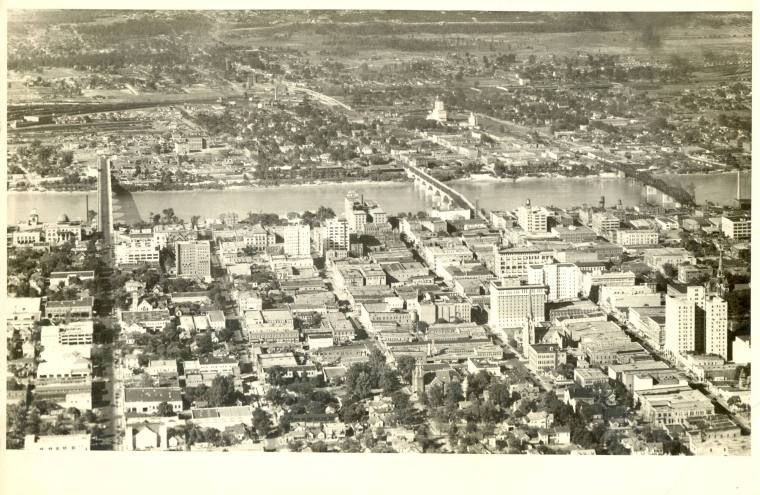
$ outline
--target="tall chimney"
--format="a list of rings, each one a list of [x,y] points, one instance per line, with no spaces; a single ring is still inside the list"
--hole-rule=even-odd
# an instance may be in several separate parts
[[[741,177],[740,170],[737,170],[737,178],[736,185],[737,189],[736,194],[736,199],[739,200],[742,198],[741,191]]]

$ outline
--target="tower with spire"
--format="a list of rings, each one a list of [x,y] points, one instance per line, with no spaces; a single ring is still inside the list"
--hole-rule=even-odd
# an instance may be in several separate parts
[[[522,329],[522,352],[524,356],[527,356],[527,351],[529,345],[535,344],[535,318],[533,312],[532,298],[529,298],[529,309],[527,317]]]
[[[423,360],[421,356],[416,356],[415,367],[412,376],[412,389],[417,395],[419,399],[424,392],[424,371],[422,366]]]

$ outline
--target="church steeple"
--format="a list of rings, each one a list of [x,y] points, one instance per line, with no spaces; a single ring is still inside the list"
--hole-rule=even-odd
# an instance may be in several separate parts
[[[535,319],[533,311],[532,299],[529,295],[529,305],[528,312],[522,331],[522,347],[523,355],[527,355],[527,350],[528,346],[535,343]]]
[[[412,388],[419,398],[424,392],[424,371],[422,366],[423,362],[423,358],[420,356],[416,356],[415,366],[412,377]]]

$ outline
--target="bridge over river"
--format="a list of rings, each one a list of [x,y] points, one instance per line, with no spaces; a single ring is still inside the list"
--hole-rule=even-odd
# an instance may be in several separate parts
[[[416,183],[421,184],[436,196],[440,197],[445,204],[459,208],[470,209],[472,218],[476,216],[481,218],[486,219],[485,215],[468,198],[429,174],[425,169],[409,164],[402,164],[408,176],[413,179]]]

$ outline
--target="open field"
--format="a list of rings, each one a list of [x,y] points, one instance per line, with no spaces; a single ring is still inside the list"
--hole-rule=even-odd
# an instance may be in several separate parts
[[[751,57],[751,31],[741,28],[735,30],[713,29],[703,29],[698,36],[691,31],[675,30],[663,34],[660,46],[656,49],[647,48],[639,40],[639,33],[631,31],[589,31],[566,33],[529,33],[459,34],[443,35],[431,33],[422,33],[412,36],[416,40],[439,41],[444,44],[459,42],[462,46],[461,51],[479,55],[497,52],[515,53],[520,60],[531,54],[538,56],[573,56],[586,53],[644,57],[650,57],[655,60],[677,54],[687,56],[701,56],[707,49],[717,56]],[[272,37],[271,30],[247,29],[219,32],[220,39],[233,45],[254,47],[265,46],[306,50],[325,50],[325,58],[337,58],[350,65],[366,62],[379,65],[413,59],[422,56],[432,56],[458,51],[454,46],[443,46],[439,49],[419,51],[401,51],[389,49],[378,49],[366,44],[368,40],[382,40],[383,36],[346,36],[352,43],[352,50],[361,50],[353,56],[341,56],[341,45],[327,45],[328,37],[296,33],[286,38]],[[335,36],[342,40],[340,29],[336,29]],[[411,36],[395,35],[395,37],[411,39]]]

